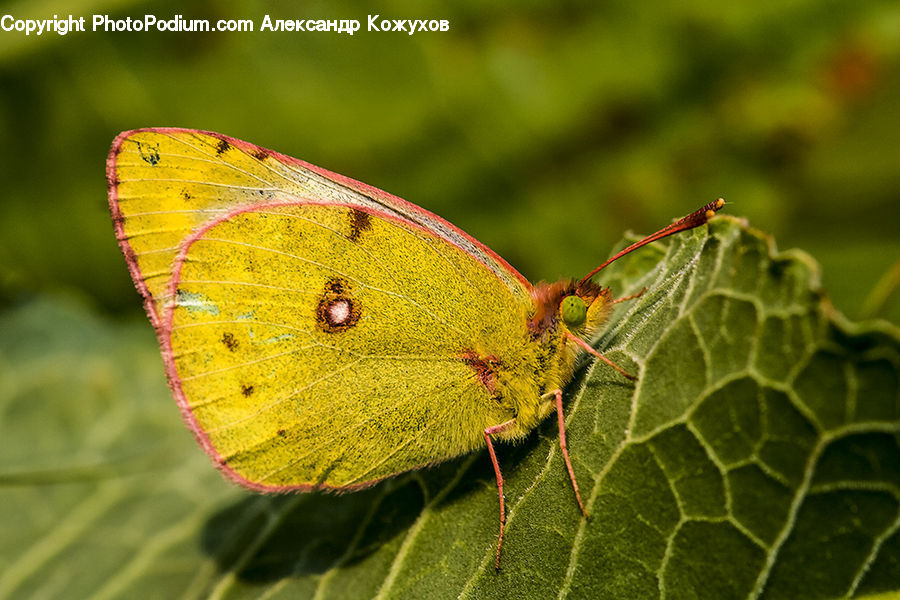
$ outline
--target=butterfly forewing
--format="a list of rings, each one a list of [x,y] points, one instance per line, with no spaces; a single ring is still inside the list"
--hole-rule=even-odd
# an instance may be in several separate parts
[[[515,341],[526,339],[527,307],[480,262],[439,236],[391,215],[349,206],[277,202],[228,213],[197,231],[182,247],[169,293],[173,299],[164,315],[173,388],[198,437],[230,474],[245,484],[263,488],[356,486],[465,452],[482,444],[481,430],[514,417],[509,404],[493,396],[472,366],[472,357],[488,355],[512,362],[522,354]]]
[[[489,268],[520,301],[527,302],[529,285],[521,276],[487,248],[431,213],[375,188],[287,156],[232,138],[202,131],[167,128],[139,130],[124,133],[115,140],[107,165],[111,209],[116,223],[116,233],[138,288],[145,297],[151,321],[158,327],[160,310],[165,301],[173,262],[182,243],[202,226],[239,208],[286,200],[300,200],[366,207],[422,226],[441,238],[459,247]]]

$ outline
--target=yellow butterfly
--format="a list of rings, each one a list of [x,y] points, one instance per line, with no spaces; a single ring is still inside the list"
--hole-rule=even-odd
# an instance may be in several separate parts
[[[616,302],[609,289],[594,284],[590,277],[615,259],[649,242],[704,224],[725,202],[719,199],[617,254],[581,280],[533,285],[490,249],[434,214],[373,187],[264,148],[215,133],[172,128],[126,131],[115,139],[107,163],[110,208],[120,246],[159,339],[169,382],[184,418],[203,448],[226,475],[244,486],[263,491],[352,490],[487,446],[497,479],[501,511],[496,566],[499,561],[505,515],[502,477],[492,440],[519,440],[555,410],[558,417],[561,449],[579,506],[586,515],[566,446],[561,390],[571,378],[580,352],[587,351],[634,379],[588,344]]]

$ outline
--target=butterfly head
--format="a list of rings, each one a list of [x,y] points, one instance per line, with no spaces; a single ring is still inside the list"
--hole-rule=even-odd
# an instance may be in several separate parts
[[[583,338],[591,338],[606,321],[613,303],[612,293],[609,288],[603,288],[590,281],[576,284],[569,294],[562,296],[559,302],[557,313],[557,321],[574,334]]]
[[[611,263],[645,245],[683,231],[692,229],[708,222],[725,204],[724,200],[719,198],[667,226],[620,251],[578,281],[570,280],[549,284],[539,283],[532,290],[535,309],[528,326],[535,338],[564,328],[582,339],[588,339],[594,335],[607,319],[614,301],[609,288],[602,288],[592,281],[592,277]]]
[[[530,322],[531,331],[538,335],[563,328],[581,337],[589,337],[605,322],[612,304],[612,294],[608,288],[603,288],[591,281],[580,283],[573,280],[565,280],[550,284],[543,283],[536,285],[533,292],[536,310]]]

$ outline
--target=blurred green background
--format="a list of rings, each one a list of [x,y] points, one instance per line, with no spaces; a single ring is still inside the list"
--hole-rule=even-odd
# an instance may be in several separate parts
[[[852,318],[880,316],[900,323],[900,269],[900,3],[889,1],[766,0],[736,3],[702,0],[680,2],[512,1],[439,3],[434,1],[308,2],[292,10],[265,1],[152,2],[84,1],[2,3],[0,11],[18,18],[91,15],[253,19],[258,27],[263,18],[359,19],[363,29],[354,36],[334,33],[76,33],[38,37],[0,31],[0,309],[46,294],[73,294],[109,314],[136,315],[143,312],[116,245],[107,209],[104,163],[111,139],[121,130],[149,126],[175,126],[213,130],[260,144],[380,187],[438,213],[492,247],[531,280],[581,275],[601,261],[627,229],[646,233],[716,197],[728,199],[727,211],[774,235],[780,248],[803,247],[823,264],[823,280],[837,308]],[[389,19],[448,19],[449,32],[365,32],[369,13]]]

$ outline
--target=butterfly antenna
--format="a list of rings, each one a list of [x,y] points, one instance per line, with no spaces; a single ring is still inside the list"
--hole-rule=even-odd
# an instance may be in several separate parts
[[[586,275],[579,283],[579,287],[608,265],[622,257],[645,245],[677,233],[695,228],[708,222],[725,204],[724,198],[718,198],[686,216],[631,245],[619,252]]]

